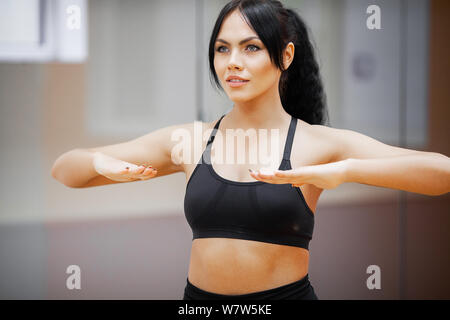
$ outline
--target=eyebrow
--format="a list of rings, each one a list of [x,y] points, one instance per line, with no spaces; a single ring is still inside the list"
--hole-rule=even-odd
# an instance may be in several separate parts
[[[251,36],[251,37],[246,38],[240,41],[239,44],[240,45],[244,43],[253,39],[258,39],[259,41],[259,38],[255,36]],[[222,42],[229,45],[230,44],[226,41],[222,39],[217,39],[216,42]]]

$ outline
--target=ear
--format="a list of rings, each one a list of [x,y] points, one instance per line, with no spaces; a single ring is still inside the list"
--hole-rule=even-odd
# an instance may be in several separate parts
[[[291,42],[289,42],[286,47],[284,51],[283,58],[283,64],[284,62],[285,69],[288,69],[294,58],[295,48],[294,44]]]

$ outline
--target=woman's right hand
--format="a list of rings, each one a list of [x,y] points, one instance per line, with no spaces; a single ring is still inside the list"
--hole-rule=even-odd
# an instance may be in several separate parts
[[[122,182],[141,180],[147,180],[155,176],[157,172],[157,170],[151,167],[140,166],[108,156],[100,152],[95,152],[94,157],[93,164],[96,171],[100,174],[112,180]]]

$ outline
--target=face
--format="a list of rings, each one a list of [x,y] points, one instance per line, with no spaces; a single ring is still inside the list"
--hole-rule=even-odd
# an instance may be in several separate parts
[[[251,100],[265,93],[269,90],[277,90],[281,72],[270,60],[269,54],[263,43],[256,34],[245,21],[238,10],[235,10],[225,18],[222,24],[215,43],[214,67],[222,86],[230,99],[235,102]],[[226,80],[230,75],[238,76],[249,81],[245,82],[240,85]],[[286,58],[289,59],[289,52]]]

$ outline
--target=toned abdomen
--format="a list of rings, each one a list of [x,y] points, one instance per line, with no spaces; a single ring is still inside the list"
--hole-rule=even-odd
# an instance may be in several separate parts
[[[299,280],[308,273],[309,253],[305,248],[238,239],[218,238],[198,238],[193,241],[192,245],[188,277],[191,283],[203,290],[221,294],[243,294],[271,289]]]

